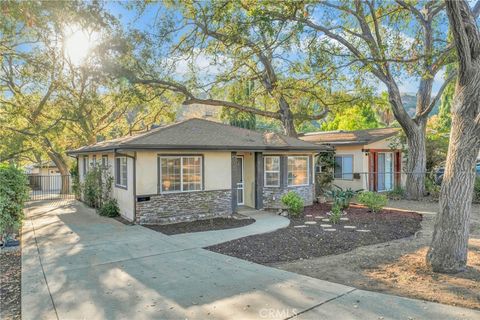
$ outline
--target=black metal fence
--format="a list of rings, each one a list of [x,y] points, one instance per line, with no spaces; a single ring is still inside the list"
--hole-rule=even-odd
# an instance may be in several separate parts
[[[74,195],[72,191],[72,180],[70,175],[35,175],[31,174],[33,175],[28,175],[28,181],[30,189],[30,200],[48,200],[59,199],[74,198]]]

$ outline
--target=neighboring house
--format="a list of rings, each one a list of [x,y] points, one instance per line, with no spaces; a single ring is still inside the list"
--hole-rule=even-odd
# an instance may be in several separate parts
[[[339,131],[317,132],[305,134],[299,138],[308,142],[333,146],[335,150],[334,184],[343,188],[361,189],[375,191],[387,191],[391,190],[396,186],[404,186],[405,180],[402,170],[403,156],[401,150],[393,146],[392,140],[401,130],[397,128],[381,128],[377,129],[372,129],[353,131]]]
[[[264,133],[235,127],[201,119],[192,119],[158,128],[141,134],[102,142],[67,152],[76,157],[79,165],[79,175],[82,181],[93,159],[109,167],[114,177],[113,196],[118,201],[122,216],[131,221],[143,224],[166,223],[233,214],[241,206],[270,209],[282,207],[280,197],[291,189],[297,192],[304,198],[306,206],[313,203],[314,195],[313,158],[320,151],[331,148],[317,145],[294,138],[272,133]]]
[[[26,166],[24,171],[28,174],[29,184],[30,188],[35,191],[42,191],[55,192],[60,190],[62,186],[62,180],[61,175],[59,170],[53,161],[50,161],[45,163]]]

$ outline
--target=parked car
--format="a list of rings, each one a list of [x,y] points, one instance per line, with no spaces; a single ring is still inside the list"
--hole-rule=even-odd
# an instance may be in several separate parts
[[[439,185],[442,183],[445,170],[444,166],[440,167],[435,171],[435,182]],[[480,161],[477,161],[476,166],[476,173],[477,177],[480,177]]]

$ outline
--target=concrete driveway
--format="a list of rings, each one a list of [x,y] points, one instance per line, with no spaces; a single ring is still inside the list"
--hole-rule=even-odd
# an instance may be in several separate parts
[[[353,288],[267,267],[204,250],[195,245],[195,239],[204,239],[205,243],[212,243],[212,234],[178,236],[170,237],[140,226],[126,226],[112,219],[100,217],[92,210],[73,200],[31,202],[26,211],[27,217],[23,228],[22,255],[22,319],[260,319],[283,319],[292,317],[296,319],[377,319],[381,317],[385,319],[480,319],[480,313],[465,309],[358,290]],[[241,237],[244,232],[253,232],[251,228],[233,232]],[[261,223],[262,228],[266,228],[269,223]],[[217,233],[216,242],[222,233]]]

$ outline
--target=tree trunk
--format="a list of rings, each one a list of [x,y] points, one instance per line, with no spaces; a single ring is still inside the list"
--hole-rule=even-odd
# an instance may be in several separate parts
[[[47,153],[50,158],[55,164],[58,169],[59,169],[61,176],[61,185],[60,194],[68,194],[70,191],[70,184],[71,182],[69,177],[69,169],[67,164],[63,156],[59,153],[58,152],[49,150]]]
[[[450,0],[445,3],[458,58],[458,76],[452,110],[452,125],[446,166],[441,190],[439,212],[436,218],[435,227],[431,246],[427,255],[427,262],[435,272],[453,273],[465,270],[467,262],[471,206],[475,176],[475,168],[476,160],[480,147],[480,32],[469,6],[465,1],[458,1]]]
[[[453,114],[452,128],[447,159],[439,203],[440,210],[436,218],[435,226],[432,243],[427,256],[427,260],[434,272],[453,273],[462,271],[466,268],[471,206],[473,194],[473,187],[476,175],[475,170],[476,157],[479,151],[480,142],[479,133],[474,130],[473,119],[462,119],[457,115]]]
[[[426,121],[421,121],[418,126],[415,126],[414,130],[407,130],[406,132],[408,148],[408,155],[406,169],[406,193],[407,199],[418,200],[422,198],[425,192],[426,148]]]
[[[279,112],[281,116],[281,120],[283,129],[285,135],[293,137],[297,137],[298,136],[297,132],[295,128],[293,114],[288,103],[284,98],[282,95],[279,100]]]

